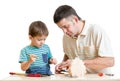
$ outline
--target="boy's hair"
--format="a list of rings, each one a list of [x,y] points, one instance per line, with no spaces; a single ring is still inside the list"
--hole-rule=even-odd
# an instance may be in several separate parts
[[[29,35],[33,36],[31,37],[46,35],[44,36],[48,36],[49,33],[47,28],[45,24],[46,23],[44,23],[41,21],[35,21],[31,23],[29,27]]]
[[[63,6],[59,6],[56,10],[53,17],[54,21],[54,23],[58,23],[61,19],[66,18],[72,15],[73,15],[77,16],[80,21],[81,19],[77,14],[75,10],[70,6],[66,5],[61,5]]]

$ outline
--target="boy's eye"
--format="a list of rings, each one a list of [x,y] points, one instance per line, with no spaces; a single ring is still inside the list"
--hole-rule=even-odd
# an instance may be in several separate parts
[[[38,39],[38,41],[40,41],[44,40],[45,42],[45,39]]]

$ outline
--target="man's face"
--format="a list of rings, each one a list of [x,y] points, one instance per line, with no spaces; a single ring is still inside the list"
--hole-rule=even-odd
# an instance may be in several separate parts
[[[71,19],[62,18],[64,19],[60,20],[61,21],[57,23],[57,26],[62,29],[64,33],[71,37],[73,37],[77,34],[78,28],[77,30],[76,21],[75,23],[74,19],[71,18]]]

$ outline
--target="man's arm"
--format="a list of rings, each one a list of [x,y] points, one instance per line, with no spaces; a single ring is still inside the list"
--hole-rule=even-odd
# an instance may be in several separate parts
[[[67,55],[65,53],[64,56],[63,61],[67,61],[69,59]]]
[[[114,64],[114,57],[97,57],[97,58],[90,60],[85,60],[83,61],[86,67],[92,69],[96,71],[101,70],[108,67],[112,67]]]

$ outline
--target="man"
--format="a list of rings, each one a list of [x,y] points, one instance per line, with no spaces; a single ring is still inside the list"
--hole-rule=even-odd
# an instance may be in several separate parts
[[[92,73],[101,72],[107,72],[108,68],[113,66],[114,64],[114,58],[112,54],[110,43],[109,39],[105,32],[99,26],[94,24],[90,24],[84,20],[83,20],[78,16],[76,12],[71,6],[67,5],[62,5],[57,8],[54,14],[54,21],[60,29],[64,32],[63,41],[63,47],[65,55],[64,56],[63,62],[57,65],[56,66],[55,71],[56,69],[56,73],[57,73],[61,72],[62,68],[69,67],[71,63],[71,60],[78,56],[82,61],[83,59],[84,64],[86,67],[88,72]]]

